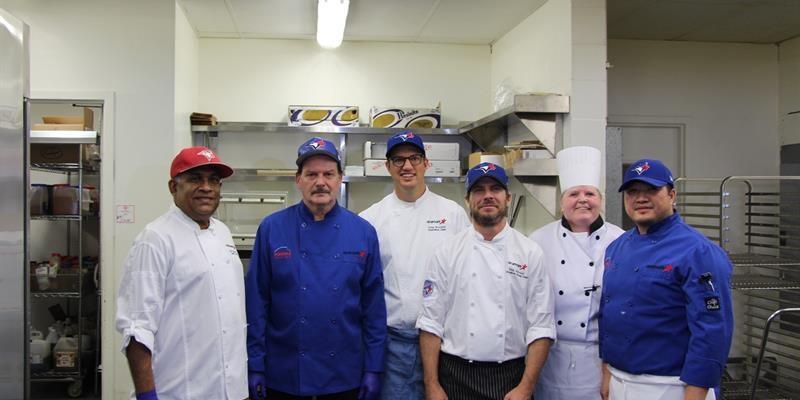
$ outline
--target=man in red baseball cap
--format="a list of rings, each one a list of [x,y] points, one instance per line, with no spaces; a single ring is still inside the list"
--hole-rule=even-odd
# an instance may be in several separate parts
[[[175,202],[169,211],[147,225],[135,240],[126,260],[118,297],[116,321],[117,330],[123,335],[123,350],[128,358],[137,400],[156,400],[160,398],[185,398],[192,392],[191,398],[240,400],[248,397],[247,375],[246,322],[244,307],[243,268],[229,230],[222,222],[212,217],[219,204],[222,181],[234,172],[206,147],[190,147],[180,151],[172,162],[168,186]],[[186,371],[191,371],[191,380],[187,378]]]

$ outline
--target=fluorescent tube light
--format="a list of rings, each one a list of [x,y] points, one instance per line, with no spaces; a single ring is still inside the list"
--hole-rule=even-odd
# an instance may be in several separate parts
[[[341,45],[347,16],[349,7],[349,0],[318,0],[317,40],[318,44],[324,48],[335,48]]]

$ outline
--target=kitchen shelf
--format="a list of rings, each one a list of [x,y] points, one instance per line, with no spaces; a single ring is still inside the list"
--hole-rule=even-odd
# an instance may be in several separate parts
[[[800,260],[796,259],[786,258],[756,254],[730,254],[729,257],[733,265],[742,267],[749,266],[763,267],[768,266],[800,266]]]
[[[97,141],[97,131],[71,131],[49,130],[30,130],[30,143],[64,144],[95,144]]]
[[[293,126],[289,126],[284,122],[220,122],[216,125],[192,125],[191,128],[192,133],[201,133],[214,134],[219,132],[234,133],[240,132],[273,133],[300,133],[323,134],[353,134],[376,135],[392,135],[410,129],[419,134],[427,136],[436,135],[459,135],[459,129],[455,127],[437,128],[390,128],[356,127],[316,126],[299,127]]]
[[[735,290],[764,290],[787,289],[800,289],[800,280],[794,280],[783,278],[747,274],[749,275],[732,275],[732,288]]]
[[[99,218],[94,215],[32,215],[31,220],[61,221],[72,221],[93,219]]]
[[[81,298],[81,293],[76,291],[60,292],[55,291],[51,292],[43,292],[31,291],[31,297],[36,298]]]
[[[273,170],[263,169],[236,169],[234,174],[225,181],[251,181],[256,180],[270,182],[295,182],[295,175],[293,169],[291,173],[287,170],[286,175],[281,175]],[[353,176],[343,175],[343,182],[348,183],[392,182],[391,176]],[[458,177],[425,177],[426,183],[457,183],[466,181],[463,175]]]
[[[66,372],[62,372],[51,370],[50,371],[40,372],[31,372],[30,376],[31,380],[46,381],[61,381],[70,382],[76,379],[81,377],[81,375],[78,371]]]
[[[48,172],[79,172],[82,168],[79,163],[31,163],[31,169],[36,170]]]

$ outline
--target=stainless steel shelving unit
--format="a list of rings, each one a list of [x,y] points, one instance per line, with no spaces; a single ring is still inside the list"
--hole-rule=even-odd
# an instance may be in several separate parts
[[[800,197],[800,176],[732,176],[720,179],[676,179],[678,194],[677,207],[686,221],[715,241],[728,253],[733,265],[732,288],[734,292],[734,301],[738,306],[734,347],[738,347],[742,353],[731,358],[728,369],[742,371],[741,377],[729,375],[723,385],[724,399],[755,399],[764,400],[797,399],[800,388],[800,316],[783,315],[778,323],[769,328],[769,322],[776,311],[800,306],[800,215],[797,211],[797,201]]]

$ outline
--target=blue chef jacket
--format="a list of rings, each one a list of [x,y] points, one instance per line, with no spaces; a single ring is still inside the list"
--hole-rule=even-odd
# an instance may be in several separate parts
[[[249,269],[245,282],[246,292],[248,369],[266,375],[266,385],[272,389],[300,396],[319,395],[359,388],[363,372],[382,372],[386,334],[386,312],[380,253],[376,232],[369,223],[337,204],[321,221],[315,221],[305,203],[301,202],[264,218],[258,229]]]
[[[733,324],[731,296],[731,263],[723,250],[683,222],[679,215],[675,214],[651,226],[646,235],[640,235],[636,228],[629,230],[609,245],[606,252],[599,325],[601,359],[613,367],[629,373],[680,377],[681,381],[694,386],[710,388],[719,386],[731,343]]]

